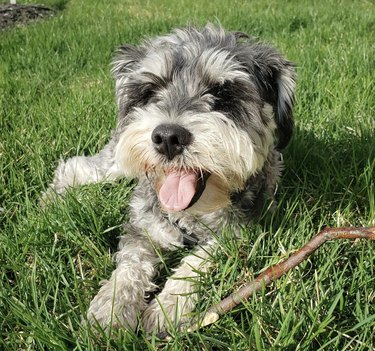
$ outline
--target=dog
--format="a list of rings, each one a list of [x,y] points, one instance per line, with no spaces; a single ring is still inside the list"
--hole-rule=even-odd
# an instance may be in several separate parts
[[[129,205],[130,218],[119,241],[118,251],[114,256],[116,268],[91,302],[87,315],[87,322],[107,330],[112,327],[136,330],[139,320],[146,332],[165,330],[170,322],[176,324],[185,322],[193,311],[198,297],[194,287],[200,272],[207,273],[210,269],[209,257],[215,253],[216,239],[224,227],[231,225],[236,236],[242,226],[256,219],[266,200],[273,199],[283,167],[281,151],[289,143],[294,125],[292,114],[296,76],[295,66],[271,46],[258,42],[242,32],[228,32],[220,26],[208,24],[203,27],[190,26],[156,38],[146,39],[138,46],[124,45],[119,48],[113,61],[112,71],[115,79],[118,110],[118,124],[108,144],[97,154],[89,157],[78,156],[59,163],[52,183],[43,198],[46,203],[53,194],[63,194],[69,187],[106,180],[116,180],[122,177],[134,178],[138,182]],[[186,256],[155,298],[147,303],[146,296],[156,289],[154,279],[160,266],[160,253],[186,246],[194,246],[192,254]]]

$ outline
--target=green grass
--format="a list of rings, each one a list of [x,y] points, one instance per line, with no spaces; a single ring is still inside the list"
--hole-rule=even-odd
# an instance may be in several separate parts
[[[59,1],[50,0],[46,3],[62,10],[52,19],[0,33],[0,328],[0,350],[212,350],[375,350],[375,243],[342,241],[327,244],[300,266],[213,325],[192,334],[179,333],[167,344],[148,339],[142,334],[121,334],[111,340],[104,336],[94,341],[80,323],[80,316],[84,314],[102,279],[108,278],[113,267],[111,256],[116,247],[116,238],[121,232],[120,223],[127,218],[126,207],[133,186],[129,182],[88,186],[73,190],[64,200],[43,211],[37,206],[39,196],[51,179],[59,158],[94,153],[104,145],[116,121],[113,81],[109,72],[109,64],[115,47],[122,43],[136,43],[144,36],[160,34],[187,23],[204,24],[208,21],[219,22],[229,29],[244,31],[275,45],[298,66],[298,84],[295,114],[297,128],[292,141],[284,154],[286,166],[282,183],[279,207],[274,214],[265,213],[261,221],[243,231],[243,240],[235,240],[228,229],[213,260],[215,269],[198,286],[200,297],[198,312],[229,294],[239,285],[238,281],[252,279],[265,267],[280,261],[301,246],[323,226],[360,225],[375,225],[375,54],[374,50],[375,6],[372,1],[200,1],[186,0],[124,1]]]

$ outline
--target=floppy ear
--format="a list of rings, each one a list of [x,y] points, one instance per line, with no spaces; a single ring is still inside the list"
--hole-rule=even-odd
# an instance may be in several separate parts
[[[295,67],[289,62],[284,60],[283,67],[278,70],[276,74],[277,88],[277,107],[276,120],[279,129],[278,134],[279,138],[277,148],[282,149],[287,146],[291,138],[294,127],[293,113],[293,109],[295,97],[294,93],[295,91],[295,84],[296,78]]]
[[[127,93],[126,91],[128,78],[131,73],[136,70],[138,61],[139,63],[145,55],[145,51],[143,47],[136,47],[129,45],[123,45],[117,49],[115,56],[112,62],[112,73],[115,79],[116,85],[116,93],[117,101],[120,111],[120,115],[125,115],[128,109],[127,102]]]
[[[292,111],[294,103],[294,95],[296,75],[294,66],[291,62],[287,60],[273,48],[263,44],[256,44],[248,43],[241,45],[240,52],[240,58],[254,80],[260,92],[262,100],[272,106],[277,126],[277,149],[283,149],[289,142],[293,132],[294,124]]]

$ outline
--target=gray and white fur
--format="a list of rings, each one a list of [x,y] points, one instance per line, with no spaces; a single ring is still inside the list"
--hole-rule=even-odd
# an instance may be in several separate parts
[[[292,109],[294,100],[295,74],[294,66],[272,47],[255,41],[242,32],[227,32],[223,28],[209,24],[202,28],[190,27],[175,30],[172,34],[145,40],[137,47],[126,45],[119,48],[113,62],[113,72],[116,83],[116,96],[119,110],[117,127],[107,145],[96,155],[89,157],[75,157],[60,162],[52,183],[42,199],[46,202],[54,193],[63,194],[67,187],[123,177],[135,178],[139,181],[130,201],[130,222],[125,224],[125,233],[120,238],[119,249],[115,256],[117,267],[91,302],[87,315],[89,324],[98,324],[107,331],[109,327],[136,328],[139,321],[147,332],[168,328],[168,323],[184,322],[194,308],[197,298],[194,283],[198,278],[197,270],[207,272],[210,268],[209,257],[215,251],[215,239],[212,230],[219,236],[222,228],[228,225],[234,227],[247,223],[256,217],[266,198],[273,198],[282,167],[281,150],[288,144],[293,128]],[[163,290],[148,304],[145,297],[156,288],[153,280],[160,265],[159,252],[183,247],[186,243],[195,244],[195,248],[167,280]]]

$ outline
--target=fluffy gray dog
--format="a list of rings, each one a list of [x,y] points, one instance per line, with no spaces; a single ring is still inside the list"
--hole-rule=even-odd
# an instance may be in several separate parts
[[[116,94],[119,111],[118,124],[108,144],[96,155],[89,157],[75,157],[59,163],[52,185],[43,198],[47,199],[54,193],[62,194],[67,187],[123,177],[136,178],[138,182],[130,203],[130,222],[125,225],[125,234],[120,238],[119,249],[115,256],[117,267],[92,301],[87,316],[89,323],[98,324],[105,329],[114,326],[135,329],[140,316],[145,331],[161,330],[171,323],[183,322],[194,308],[197,298],[194,283],[198,278],[197,270],[207,272],[210,267],[208,258],[215,250],[215,240],[211,230],[220,235],[221,228],[229,224],[239,227],[255,217],[267,197],[273,197],[282,168],[281,149],[287,145],[293,129],[292,109],[294,97],[295,77],[294,66],[270,46],[255,42],[244,33],[230,32],[210,24],[202,28],[190,27],[176,30],[171,34],[147,40],[137,47],[126,45],[119,48],[113,63],[113,72],[116,82]],[[163,290],[148,304],[144,297],[156,288],[153,282],[160,262],[160,252],[176,249],[185,245],[195,245],[195,251],[183,259],[181,264],[167,280]]]

